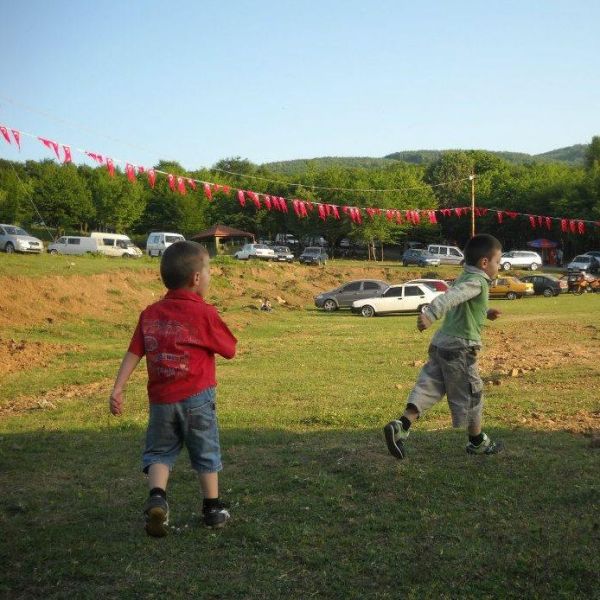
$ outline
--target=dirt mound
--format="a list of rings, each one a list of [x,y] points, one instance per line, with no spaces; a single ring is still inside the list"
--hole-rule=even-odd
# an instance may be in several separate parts
[[[71,347],[67,348],[59,345],[46,343],[11,339],[0,339],[0,377],[23,369],[30,369],[33,367],[46,366],[50,360],[60,353],[80,349]]]
[[[0,325],[24,325],[44,323],[52,323],[86,317],[96,317],[101,318],[109,312],[120,310],[125,306],[135,309],[141,308],[156,299],[161,292],[151,290],[152,285],[160,282],[158,273],[150,270],[134,272],[128,271],[107,273],[85,276],[78,275],[35,278],[22,277],[0,277],[0,289],[4,290],[0,298]]]

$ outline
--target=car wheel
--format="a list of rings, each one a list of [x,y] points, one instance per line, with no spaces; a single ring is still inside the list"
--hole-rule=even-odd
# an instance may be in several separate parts
[[[7,254],[11,254],[15,252],[15,251],[14,247],[12,243],[8,242],[5,246],[5,251]]]
[[[420,313],[424,313],[425,309],[427,309],[429,306],[429,304],[424,304],[420,306],[419,306],[417,310]]]
[[[126,253],[125,252],[122,256],[122,258],[127,259],[131,257],[132,256]]]
[[[543,295],[546,297],[552,297],[554,294],[553,290],[550,288],[545,288],[543,291]]]
[[[337,305],[335,301],[331,299],[327,299],[324,303],[323,305],[323,309],[328,312],[332,312],[338,309]]]
[[[514,292],[508,292],[506,296],[508,300],[514,300],[517,298],[517,294]]]
[[[373,307],[369,305],[364,305],[361,309],[361,315],[368,318],[374,316],[375,312]]]
[[[511,266],[511,263],[507,262],[506,262],[501,265],[502,269],[506,271],[510,270]]]
[[[537,263],[533,263],[530,265],[530,269],[533,271],[537,270],[538,269],[538,265]]]
[[[57,255],[58,253],[59,252],[55,249],[53,249],[48,252],[52,255]]]
[[[162,251],[158,251],[157,256],[157,257],[161,258],[163,253]]]
[[[403,262],[403,266],[405,267],[409,266],[409,263],[407,262]]]

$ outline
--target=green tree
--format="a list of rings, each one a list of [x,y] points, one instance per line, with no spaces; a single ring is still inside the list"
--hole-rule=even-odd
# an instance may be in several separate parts
[[[586,169],[592,169],[596,165],[600,164],[600,136],[593,136],[591,142],[586,150],[585,155],[585,165]]]

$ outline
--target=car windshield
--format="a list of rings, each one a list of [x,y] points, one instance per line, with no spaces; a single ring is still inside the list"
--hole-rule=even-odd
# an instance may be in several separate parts
[[[577,262],[586,263],[590,262],[592,257],[586,256],[576,256],[573,262]]]
[[[304,250],[304,254],[309,255],[315,254],[319,254],[321,250],[319,249],[321,248],[313,248],[309,247]]]
[[[181,236],[165,236],[165,241],[168,243],[175,243],[175,242],[184,240],[185,239]]]
[[[264,250],[269,249],[267,245],[263,244],[257,244],[253,247],[255,247],[255,249],[260,249]]]
[[[16,235],[27,236],[29,235],[24,229],[16,227],[4,227],[5,230],[8,235]]]
[[[290,251],[287,247],[283,247],[279,246],[274,248],[274,249],[276,252],[285,253],[289,253]]]

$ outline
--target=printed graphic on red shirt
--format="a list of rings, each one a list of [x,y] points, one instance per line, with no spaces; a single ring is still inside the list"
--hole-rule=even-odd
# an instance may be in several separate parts
[[[174,380],[186,377],[190,369],[190,354],[180,346],[187,344],[193,344],[197,341],[185,325],[174,320],[163,321],[159,320],[150,320],[143,323],[143,334],[149,373],[159,377]],[[158,348],[168,349],[168,351],[157,352]]]

